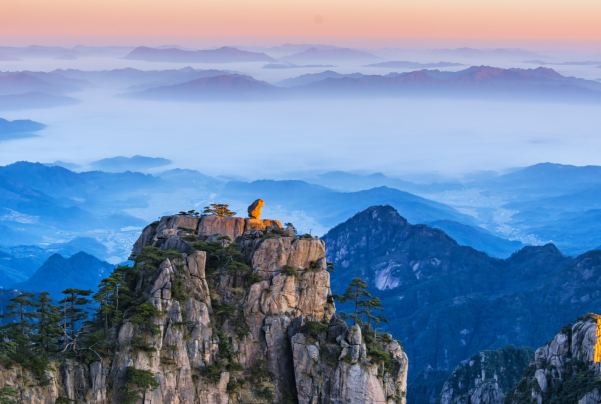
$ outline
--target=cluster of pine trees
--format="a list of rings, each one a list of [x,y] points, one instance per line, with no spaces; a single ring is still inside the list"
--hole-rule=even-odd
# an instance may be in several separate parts
[[[62,291],[63,298],[56,302],[48,292],[34,293],[24,292],[12,299],[1,316],[7,323],[0,328],[0,362],[7,368],[17,363],[30,370],[42,381],[51,359],[57,356],[76,357],[83,359],[89,354],[101,358],[100,352],[107,349],[102,343],[107,340],[109,329],[118,323],[123,317],[122,307],[126,306],[131,297],[127,293],[129,289],[126,284],[125,277],[130,267],[118,267],[111,275],[100,282],[98,292],[94,294],[91,290],[68,288]]]

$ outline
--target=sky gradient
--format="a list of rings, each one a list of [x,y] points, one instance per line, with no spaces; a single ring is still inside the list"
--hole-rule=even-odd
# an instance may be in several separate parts
[[[301,42],[314,41],[361,46],[390,46],[411,44],[433,46],[471,45],[516,46],[522,44],[560,44],[581,43],[596,49],[601,43],[601,0],[516,0],[494,1],[470,0],[320,0],[85,0],[0,0],[0,38],[3,45],[51,44],[72,45],[79,43],[102,45],[113,44],[133,45],[137,44],[160,45],[171,39],[185,45],[253,44],[279,45],[284,41]]]

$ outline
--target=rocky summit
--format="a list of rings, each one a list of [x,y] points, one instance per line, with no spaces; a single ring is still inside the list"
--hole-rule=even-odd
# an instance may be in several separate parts
[[[120,317],[116,315],[106,333],[94,334],[83,325],[69,349],[69,356],[55,354],[47,369],[37,374],[24,365],[15,364],[0,370],[0,384],[19,391],[19,403],[48,404],[73,402],[92,404],[110,403],[187,404],[265,403],[382,404],[405,403],[408,358],[398,342],[388,335],[357,326],[350,326],[337,315],[331,291],[324,241],[285,230],[277,220],[181,214],[164,217],[146,227],[135,244],[131,256],[136,266],[118,268],[127,298],[119,296]],[[86,333],[104,336],[94,343],[77,337]]]

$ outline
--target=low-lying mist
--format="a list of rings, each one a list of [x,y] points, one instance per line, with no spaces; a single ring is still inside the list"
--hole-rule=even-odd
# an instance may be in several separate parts
[[[207,174],[251,178],[282,178],[299,171],[335,169],[381,171],[391,175],[433,171],[449,175],[478,170],[496,170],[548,161],[566,164],[600,164],[598,126],[599,105],[584,105],[425,99],[412,100],[394,99],[193,103],[138,101],[114,98],[114,91],[98,89],[75,94],[82,102],[77,105],[47,109],[6,112],[1,115],[7,119],[29,119],[49,125],[38,136],[2,142],[0,146],[0,165],[20,160],[50,162],[58,160],[85,165],[91,161],[119,155],[132,156],[138,154],[172,159],[174,166],[195,169]]]

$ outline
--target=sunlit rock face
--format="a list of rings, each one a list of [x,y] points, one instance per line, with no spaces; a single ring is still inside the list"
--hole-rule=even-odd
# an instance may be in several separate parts
[[[250,219],[260,219],[261,213],[261,208],[265,205],[263,200],[262,199],[258,199],[252,203],[248,208],[248,215]]]
[[[408,360],[400,345],[388,334],[380,334],[379,356],[385,355],[387,362],[375,361],[369,342],[357,326],[351,328],[335,314],[325,256],[325,244],[322,240],[285,234],[277,221],[209,216],[199,217],[176,215],[163,218],[145,228],[134,247],[131,257],[153,260],[147,252],[168,251],[169,258],[150,263],[138,261],[130,287],[137,304],[149,304],[163,314],[151,316],[147,322],[134,321],[130,313],[114,330],[114,347],[111,355],[91,363],[79,363],[76,359],[59,361],[48,374],[48,384],[37,385],[34,377],[19,367],[0,370],[0,383],[21,390],[21,402],[29,404],[53,404],[59,396],[87,404],[121,404],[127,380],[127,367],[150,371],[159,384],[157,388],[140,391],[140,402],[156,404],[218,404],[292,402],[319,404],[350,403],[404,404],[407,385]],[[249,222],[261,224],[260,229],[244,230]],[[234,255],[238,257],[235,265],[224,259]],[[32,385],[26,384],[17,374],[24,374]]]

